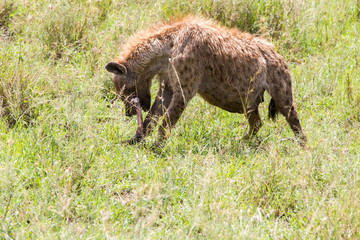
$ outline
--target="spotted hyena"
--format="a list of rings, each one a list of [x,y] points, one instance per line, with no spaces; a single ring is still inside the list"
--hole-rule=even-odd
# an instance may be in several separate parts
[[[262,38],[241,32],[236,29],[227,29],[210,20],[193,17],[187,17],[180,20],[165,24],[161,24],[133,36],[123,47],[123,51],[119,60],[106,64],[106,69],[114,75],[113,80],[120,97],[125,104],[126,116],[136,115],[135,107],[130,100],[135,97],[139,97],[141,108],[146,111],[150,110],[144,121],[143,130],[128,142],[135,143],[141,141],[150,131],[155,120],[160,116],[165,116],[159,129],[159,143],[166,139],[168,130],[176,124],[188,103],[197,93],[209,103],[230,112],[246,114],[249,124],[249,129],[244,138],[249,138],[258,132],[262,124],[258,109],[259,104],[264,101],[264,91],[270,93],[269,116],[274,120],[278,111],[284,116],[302,146],[306,145],[306,138],[302,130],[293,100],[290,71],[283,57],[275,51],[274,46]],[[151,101],[150,87],[156,74],[160,84],[160,89],[153,104],[150,109]]]

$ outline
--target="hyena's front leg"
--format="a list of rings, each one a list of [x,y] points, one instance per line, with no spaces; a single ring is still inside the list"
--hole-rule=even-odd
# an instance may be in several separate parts
[[[165,141],[169,134],[171,128],[174,127],[186,107],[188,102],[195,96],[197,87],[196,85],[193,89],[182,89],[181,91],[177,91],[173,93],[172,100],[161,125],[159,128],[159,134],[158,139],[155,144],[157,146],[161,146],[162,142]]]
[[[154,122],[156,122],[159,117],[163,116],[166,110],[169,106],[172,99],[173,93],[172,88],[168,85],[170,84],[165,83],[165,86],[160,88],[158,92],[154,102],[151,108],[144,121],[142,131],[137,131],[135,135],[132,139],[128,140],[127,143],[132,145],[141,142],[144,138],[144,137],[150,134],[153,129]]]
[[[159,147],[165,141],[169,134],[171,128],[176,124],[186,107],[188,102],[195,96],[199,87],[201,81],[200,80],[202,77],[195,71],[196,67],[196,62],[191,59],[183,57],[178,57],[180,58],[170,60],[169,75],[169,79],[171,86],[173,90],[173,94],[171,102],[161,125],[159,128],[159,134],[158,139],[155,143],[155,147]],[[194,64],[189,64],[192,62]]]
[[[176,124],[184,110],[185,110],[186,105],[186,101],[184,98],[183,94],[179,93],[174,93],[173,98],[169,107],[166,113],[166,115],[160,127],[159,128],[159,134],[157,142],[155,144],[156,146],[160,146],[163,141],[168,137],[170,129]]]
[[[173,96],[173,92],[170,86],[166,85],[165,85],[164,89],[160,88],[159,92],[158,92],[155,100],[154,103],[151,108],[144,121],[144,125],[143,134],[144,136],[149,134],[152,132],[153,128],[154,122],[156,122],[158,118],[164,115],[170,104]]]

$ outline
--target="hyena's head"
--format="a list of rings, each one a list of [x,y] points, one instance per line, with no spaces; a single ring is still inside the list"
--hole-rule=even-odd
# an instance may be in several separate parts
[[[140,101],[140,106],[144,111],[148,111],[150,107],[151,101],[151,96],[150,91],[151,83],[146,82],[138,80],[138,75],[134,72],[128,70],[124,65],[117,62],[109,62],[105,67],[108,71],[114,74],[113,79],[114,84],[118,94],[120,98],[125,105],[125,112],[126,116],[131,116],[136,115],[136,109],[131,100],[136,97],[138,97]]]

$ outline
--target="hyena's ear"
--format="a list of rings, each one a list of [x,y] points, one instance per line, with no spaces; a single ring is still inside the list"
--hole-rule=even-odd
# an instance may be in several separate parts
[[[111,62],[109,63],[105,66],[106,70],[112,73],[119,75],[123,75],[127,73],[127,70],[125,66],[116,62]]]

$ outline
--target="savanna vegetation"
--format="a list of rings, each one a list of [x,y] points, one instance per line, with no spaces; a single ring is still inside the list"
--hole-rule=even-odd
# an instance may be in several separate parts
[[[188,238],[221,239],[360,239],[360,2],[356,0],[269,0],[202,0],[198,1],[182,0],[117,1],[113,0],[64,0],[50,1],[2,0],[0,4],[0,239],[51,239],[113,238],[178,239]],[[292,73],[295,102],[308,142],[306,150],[300,147],[283,117],[275,123],[266,119],[269,95],[261,106],[264,125],[254,140],[246,141],[241,139],[247,129],[247,119],[242,115],[232,114],[209,105],[198,96],[192,101],[161,151],[153,151],[149,148],[156,138],[156,132],[142,144],[135,146],[124,145],[120,141],[132,137],[136,128],[136,119],[128,120],[124,115],[124,107],[116,97],[110,75],[104,68],[105,64],[117,57],[122,43],[132,34],[157,22],[188,14],[201,15],[214,19],[226,26],[261,35],[271,41],[288,62]],[[153,84],[153,93],[157,91],[157,84]]]

